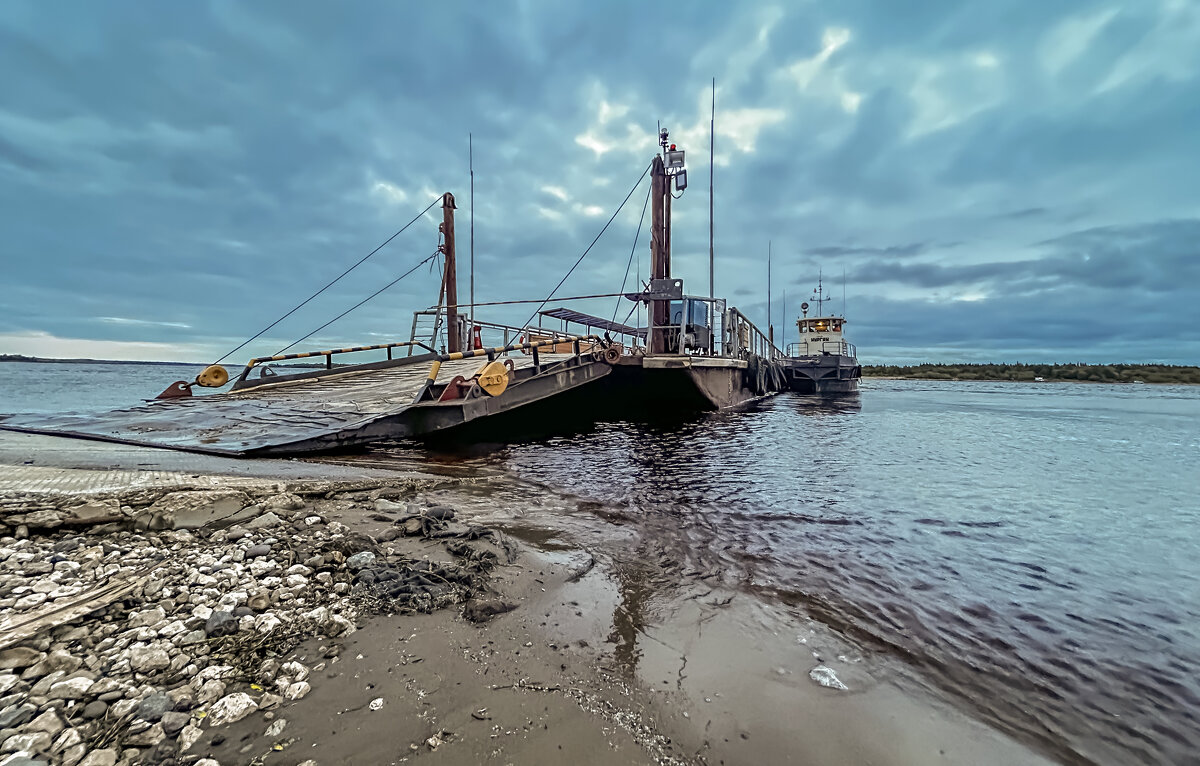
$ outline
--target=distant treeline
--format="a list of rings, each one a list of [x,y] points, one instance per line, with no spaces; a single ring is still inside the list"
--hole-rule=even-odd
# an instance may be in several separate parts
[[[1200,385],[1200,367],[1190,366],[1139,364],[1090,365],[1086,364],[924,364],[908,366],[879,365],[862,367],[863,377],[883,377],[937,380],[968,380],[1033,381],[1038,378],[1047,380],[1111,383],[1132,383],[1187,384]]]
[[[11,354],[0,354],[0,362],[43,363],[49,364],[58,363],[76,364],[129,365],[161,365],[176,366],[192,363],[175,362],[149,361],[117,360],[106,360],[79,358],[75,359],[45,358]],[[196,363],[196,366],[205,366],[201,363]]]

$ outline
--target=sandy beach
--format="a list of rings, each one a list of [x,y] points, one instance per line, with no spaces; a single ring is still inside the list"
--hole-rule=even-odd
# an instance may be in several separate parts
[[[681,567],[675,546],[687,543],[686,519],[675,530],[535,494],[519,507],[496,501],[485,477],[434,466],[422,471],[341,461],[243,461],[7,433],[0,441],[0,617],[6,627],[0,665],[0,764],[384,764],[409,762],[527,764],[1038,764],[1052,761],[944,703],[894,666],[865,654],[797,608],[768,603],[714,569]]]

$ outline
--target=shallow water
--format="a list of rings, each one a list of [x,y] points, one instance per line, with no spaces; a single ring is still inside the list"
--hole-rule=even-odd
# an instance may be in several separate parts
[[[679,519],[678,527],[655,522],[656,535],[675,537],[677,554],[768,598],[797,604],[867,647],[894,655],[917,670],[917,676],[990,721],[1068,761],[1111,763],[1185,763],[1200,749],[1200,525],[1200,389],[1182,387],[868,381],[857,405],[830,405],[791,395],[770,398],[748,412],[719,414],[672,427],[603,423],[584,433],[501,447],[481,460],[531,480],[555,485],[644,519]]]
[[[1112,764],[1191,762],[1200,748],[1200,506],[1200,388],[963,382],[867,381],[858,403],[829,405],[790,394],[770,398],[742,413],[720,413],[676,424],[604,423],[573,433],[506,445],[482,445],[462,456],[412,447],[388,452],[399,461],[440,470],[454,463],[514,477],[501,491],[511,503],[527,502],[531,485],[552,488],[563,508],[585,498],[601,513],[621,513],[687,565],[724,573],[725,580],[767,599],[799,606],[866,648],[901,660],[921,681],[1003,729],[1037,743],[1064,761]],[[89,367],[0,364],[0,412],[72,409],[133,403],[195,370],[127,367],[104,377]],[[41,377],[56,372],[53,386]]]

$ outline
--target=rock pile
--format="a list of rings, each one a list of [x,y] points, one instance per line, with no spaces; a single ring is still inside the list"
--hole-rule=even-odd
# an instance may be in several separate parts
[[[99,766],[196,763],[199,757],[186,754],[209,729],[299,700],[310,692],[310,674],[326,662],[309,667],[286,656],[308,636],[324,637],[327,661],[337,662],[338,639],[354,631],[356,619],[373,612],[399,610],[426,611],[464,601],[479,589],[498,555],[489,530],[456,523],[453,510],[442,507],[420,509],[378,498],[362,512],[390,526],[374,537],[355,532],[294,495],[279,495],[257,505],[254,515],[232,507],[246,500],[193,492],[202,497],[160,499],[139,529],[98,514],[98,525],[82,533],[61,510],[41,508],[24,514],[9,529],[35,525],[48,534],[0,536],[0,701],[0,766]],[[178,520],[207,517],[240,522],[221,529],[170,529]],[[129,585],[107,604],[102,596],[113,582]],[[440,541],[444,560],[430,560],[429,540]],[[50,525],[32,514],[57,513],[60,523]],[[352,496],[337,507],[342,511],[368,499]],[[11,636],[32,636],[13,646]]]

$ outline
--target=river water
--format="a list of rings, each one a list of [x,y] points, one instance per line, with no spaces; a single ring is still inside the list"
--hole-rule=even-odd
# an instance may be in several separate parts
[[[675,542],[679,555],[698,566],[717,567],[758,597],[796,604],[867,650],[896,657],[924,683],[1001,728],[1072,762],[1112,764],[1183,764],[1200,756],[1200,387],[867,380],[857,401],[832,405],[793,395],[774,396],[738,413],[720,413],[672,424],[600,423],[569,434],[477,447],[453,460],[547,486],[637,519],[688,519]],[[0,412],[60,410],[123,404],[195,373],[195,368],[133,367],[103,372],[92,366],[0,364]],[[406,459],[445,469],[446,453],[405,446]]]

